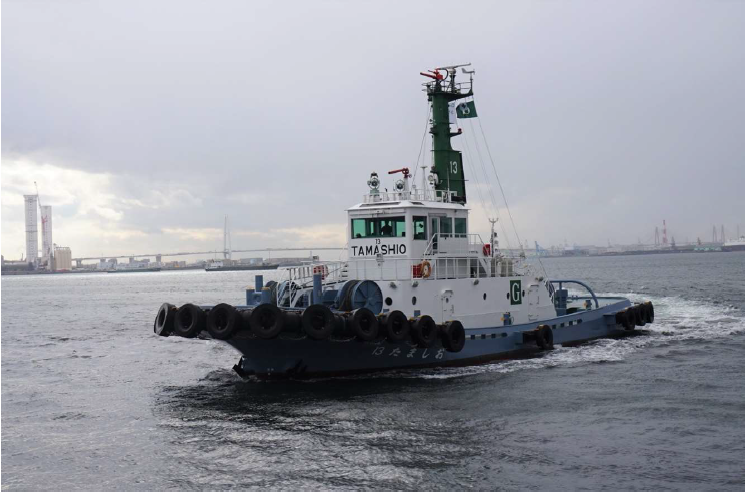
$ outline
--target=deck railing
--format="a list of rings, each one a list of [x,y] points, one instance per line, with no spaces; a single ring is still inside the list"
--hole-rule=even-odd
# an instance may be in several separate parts
[[[280,268],[280,282],[287,280],[301,287],[312,287],[314,274],[320,273],[325,284],[347,281],[351,279],[366,279],[378,281],[421,281],[445,279],[503,277],[523,274],[521,263],[512,258],[496,257],[486,257],[475,255],[449,255],[440,254],[417,259],[405,258],[383,258],[355,259],[348,261],[317,262],[295,267]]]
[[[448,190],[418,189],[415,188],[410,190],[388,192],[386,191],[367,194],[363,195],[363,204],[370,204],[390,202],[409,201],[425,201],[446,203],[450,202],[455,193]]]
[[[485,244],[480,235],[476,234],[439,233],[433,234],[425,250],[424,257],[427,258],[434,255],[442,255],[456,257],[460,256],[465,257],[477,256],[490,251],[485,250]]]

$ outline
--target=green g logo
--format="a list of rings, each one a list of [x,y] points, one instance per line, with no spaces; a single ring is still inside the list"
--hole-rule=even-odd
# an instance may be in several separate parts
[[[517,305],[522,303],[522,297],[521,280],[510,280],[510,301],[511,305]]]

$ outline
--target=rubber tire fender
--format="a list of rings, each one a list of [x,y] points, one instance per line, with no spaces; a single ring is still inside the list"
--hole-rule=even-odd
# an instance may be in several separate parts
[[[535,335],[536,345],[543,350],[553,350],[554,347],[553,342],[553,332],[550,326],[546,325],[539,325],[535,331]]]
[[[640,303],[639,305],[637,305],[633,308],[635,316],[635,324],[638,326],[643,326],[646,324],[645,321],[645,316],[643,310],[644,309]]]
[[[400,311],[396,310],[386,314],[382,318],[382,324],[383,330],[388,341],[395,343],[401,342],[409,338],[410,326],[409,321],[405,314]]]
[[[354,335],[351,329],[349,321],[347,317],[334,313],[334,327],[331,335],[332,339],[341,340],[347,340],[354,337]]]
[[[167,303],[163,303],[159,309],[155,319],[153,329],[155,333],[161,336],[168,336],[172,333],[174,321],[177,309],[174,305]]]
[[[373,341],[378,338],[379,328],[378,320],[372,311],[366,308],[361,308],[351,312],[351,326],[354,333],[357,338],[362,341]]]
[[[620,311],[615,314],[615,320],[617,325],[621,325],[625,330],[626,324],[626,315],[625,311]]]
[[[191,303],[187,303],[178,308],[175,317],[173,331],[176,335],[187,338],[193,338],[206,328],[206,314],[201,308]]]
[[[298,311],[284,311],[284,324],[282,333],[288,335],[288,338],[295,339],[299,339],[305,336],[302,324],[302,312]]]
[[[446,323],[442,326],[441,333],[443,345],[447,351],[456,353],[461,351],[464,347],[465,343],[465,331],[461,321],[454,320]]]
[[[654,307],[652,301],[648,301],[644,304],[648,307],[646,308],[647,316],[646,321],[650,324],[654,322]]]
[[[266,339],[272,339],[277,337],[282,331],[284,327],[284,314],[275,304],[261,304],[251,311],[248,322],[251,332],[259,338]]]
[[[241,327],[243,323],[243,319],[238,311],[231,305],[225,303],[221,303],[211,308],[207,316],[207,330],[214,339],[226,340],[232,337]]]
[[[649,322],[649,307],[647,303],[645,302],[646,303],[641,303],[639,306],[640,312],[641,310],[642,319],[644,323],[645,324]]]
[[[419,348],[428,348],[433,346],[437,342],[438,334],[438,329],[434,320],[428,315],[424,315],[415,319],[411,326],[411,330],[412,338]]]
[[[623,316],[623,326],[625,330],[630,331],[635,329],[635,315],[631,309],[632,308],[628,308],[621,312]]]
[[[312,339],[317,340],[324,340],[329,338],[333,331],[336,323],[332,312],[327,306],[320,304],[314,304],[304,310],[302,316],[302,324],[304,332]]]

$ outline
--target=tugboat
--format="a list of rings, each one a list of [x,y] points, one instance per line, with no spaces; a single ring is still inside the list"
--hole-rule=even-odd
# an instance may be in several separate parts
[[[572,345],[595,339],[623,335],[654,320],[654,306],[649,302],[634,305],[626,298],[596,296],[587,284],[572,279],[552,280],[528,262],[523,254],[500,250],[492,221],[488,242],[470,230],[462,154],[451,147],[451,139],[462,134],[451,130],[449,105],[473,96],[473,71],[462,70],[471,80],[456,84],[456,65],[421,73],[430,79],[423,85],[431,108],[432,169],[418,187],[408,167],[388,172],[397,178],[391,192],[381,190],[379,174],[373,172],[367,182],[369,191],[360,202],[348,209],[348,259],[337,262],[319,261],[300,266],[279,268],[279,280],[264,282],[263,275],[256,275],[254,287],[246,290],[246,305],[161,305],[152,328],[157,335],[223,339],[243,355],[233,369],[242,377],[275,378],[323,377],[388,370],[470,365],[550,351],[555,344]],[[459,103],[458,112],[476,111],[471,102]],[[583,289],[583,293],[570,295],[567,286]]]

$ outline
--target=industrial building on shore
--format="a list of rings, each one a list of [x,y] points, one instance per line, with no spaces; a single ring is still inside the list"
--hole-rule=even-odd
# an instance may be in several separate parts
[[[72,270],[72,255],[69,247],[58,246],[53,242],[52,211],[52,206],[41,204],[37,190],[36,194],[24,196],[25,240],[25,258],[22,257],[20,261],[15,261],[2,259],[2,269],[4,273],[30,271],[51,272]],[[41,250],[39,246],[39,221],[41,225]]]

